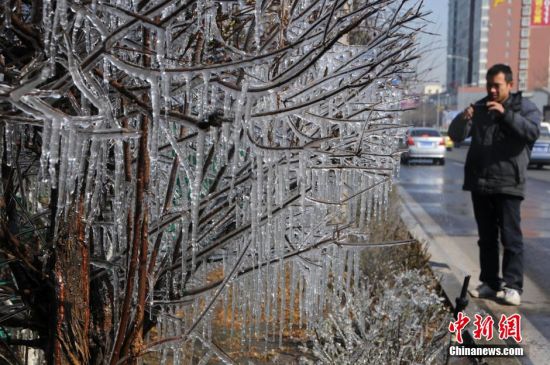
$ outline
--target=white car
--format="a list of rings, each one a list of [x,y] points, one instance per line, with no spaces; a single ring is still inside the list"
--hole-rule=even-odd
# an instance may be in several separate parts
[[[536,165],[537,168],[542,169],[544,165],[550,165],[550,123],[546,123],[542,122],[540,130],[540,135],[535,143],[531,152],[530,163],[532,165]]]
[[[429,159],[434,163],[445,164],[445,158],[446,146],[445,139],[437,129],[422,127],[414,127],[407,130],[405,141],[408,148],[402,155],[402,162],[409,163],[414,159]]]

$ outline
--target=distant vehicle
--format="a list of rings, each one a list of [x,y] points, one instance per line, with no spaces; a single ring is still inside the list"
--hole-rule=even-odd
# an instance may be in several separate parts
[[[535,165],[538,169],[542,169],[544,165],[550,165],[550,123],[546,123],[542,122],[540,130],[540,135],[534,145],[531,153],[530,164]]]
[[[445,151],[446,153],[445,139],[437,129],[421,127],[414,127],[407,130],[405,141],[407,149],[401,156],[403,162],[409,164],[414,159],[429,159],[434,163],[445,164]]]
[[[451,151],[453,149],[454,145],[453,141],[452,140],[448,135],[448,132],[446,131],[440,131],[441,135],[445,138],[445,146],[447,151]]]

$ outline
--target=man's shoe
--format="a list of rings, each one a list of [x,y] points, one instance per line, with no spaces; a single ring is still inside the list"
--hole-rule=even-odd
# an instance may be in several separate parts
[[[482,283],[477,287],[476,288],[469,291],[471,296],[475,298],[494,298],[498,296],[501,292],[500,291],[498,292],[493,289],[486,283]]]
[[[505,304],[515,306],[519,306],[521,303],[521,297],[518,291],[514,289],[510,288],[504,288],[504,291],[502,297],[501,295],[501,299]]]

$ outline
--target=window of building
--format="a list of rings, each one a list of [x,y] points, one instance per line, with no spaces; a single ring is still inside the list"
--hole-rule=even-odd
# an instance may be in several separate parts
[[[523,91],[527,89],[527,84],[526,80],[521,80],[518,85],[518,89],[521,91]]]
[[[519,69],[522,70],[526,70],[528,67],[528,61],[526,60],[520,60]]]
[[[519,73],[519,80],[526,80],[527,78],[527,70],[520,70]]]
[[[520,59],[527,59],[529,57],[529,53],[528,49],[523,49],[521,50],[520,51]]]

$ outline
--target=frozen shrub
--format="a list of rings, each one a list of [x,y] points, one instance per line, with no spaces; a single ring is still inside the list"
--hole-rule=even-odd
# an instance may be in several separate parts
[[[417,270],[410,270],[397,274],[390,279],[379,283],[360,286],[353,292],[341,296],[342,302],[332,304],[326,319],[320,322],[315,329],[310,348],[305,349],[307,356],[302,357],[301,364],[397,364],[405,363],[420,364],[437,363],[444,355],[446,332],[442,326],[447,318],[441,297],[430,286],[433,279]]]

